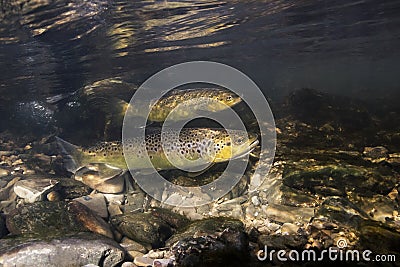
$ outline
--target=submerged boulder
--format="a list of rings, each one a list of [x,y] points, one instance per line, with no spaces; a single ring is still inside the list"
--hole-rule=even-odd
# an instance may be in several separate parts
[[[115,266],[123,260],[125,255],[124,249],[118,245],[115,241],[92,233],[81,233],[71,236],[62,236],[43,239],[39,238],[25,237],[24,236],[15,238],[3,239],[0,245],[0,266],[35,266],[42,267],[46,266],[69,267],[74,266],[78,267],[90,264],[97,266],[111,267]]]

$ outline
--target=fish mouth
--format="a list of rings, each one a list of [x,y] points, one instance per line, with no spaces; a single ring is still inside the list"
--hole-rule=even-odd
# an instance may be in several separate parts
[[[249,145],[249,153],[252,152],[259,143],[259,141],[260,140],[256,139]]]
[[[238,155],[230,159],[233,160],[234,160],[245,156],[251,153],[259,143],[259,141],[256,137],[255,140],[251,142],[247,149]]]

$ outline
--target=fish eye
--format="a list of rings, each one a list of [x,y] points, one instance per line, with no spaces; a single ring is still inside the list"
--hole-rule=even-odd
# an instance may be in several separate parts
[[[243,142],[243,138],[241,137],[237,139],[237,141],[239,144]]]

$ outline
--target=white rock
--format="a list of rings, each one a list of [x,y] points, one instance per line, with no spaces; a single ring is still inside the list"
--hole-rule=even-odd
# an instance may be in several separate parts
[[[251,199],[251,200],[253,204],[253,205],[258,206],[261,204],[259,199],[258,196],[253,196]]]
[[[44,199],[49,191],[51,191],[58,182],[58,181],[51,179],[30,179],[28,180],[21,180],[15,183],[14,187],[14,191],[16,195],[22,198],[29,203],[33,203]]]

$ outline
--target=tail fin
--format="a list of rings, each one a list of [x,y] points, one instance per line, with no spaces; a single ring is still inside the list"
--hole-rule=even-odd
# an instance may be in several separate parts
[[[66,170],[72,173],[75,173],[82,165],[82,155],[78,146],[72,144],[58,137],[56,137],[56,141],[62,155],[63,159],[63,163]]]

